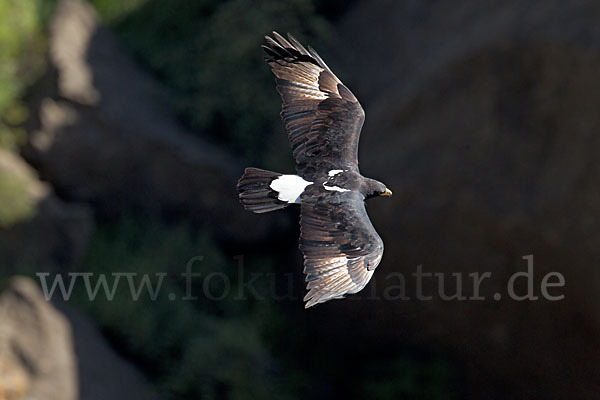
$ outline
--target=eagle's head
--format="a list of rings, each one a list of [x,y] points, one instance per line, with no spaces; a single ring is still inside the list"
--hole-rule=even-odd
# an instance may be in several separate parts
[[[367,179],[365,187],[364,194],[366,199],[382,196],[387,197],[392,197],[392,191],[387,188],[386,185],[378,181],[371,179]]]

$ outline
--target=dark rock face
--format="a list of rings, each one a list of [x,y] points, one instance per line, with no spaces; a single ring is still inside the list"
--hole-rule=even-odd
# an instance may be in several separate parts
[[[214,231],[217,236],[231,240],[249,239],[264,237],[268,222],[244,212],[237,199],[235,184],[243,169],[235,159],[214,145],[192,136],[160,102],[161,93],[157,83],[128,57],[108,30],[100,26],[95,12],[90,5],[74,0],[59,1],[50,29],[49,72],[35,90],[37,116],[30,126],[29,143],[23,154],[38,170],[43,178],[49,180],[66,199],[90,203],[100,217],[117,217],[133,212],[151,216],[184,218]]]
[[[406,294],[414,299],[416,288],[411,276],[422,263],[424,272],[445,272],[447,282],[453,273],[463,274],[463,292],[471,297],[473,285],[464,286],[470,272],[491,272],[493,277],[481,286],[485,301],[442,301],[438,295],[429,301],[373,301],[336,303],[329,311],[353,313],[358,335],[375,335],[389,347],[409,343],[427,348],[440,348],[462,358],[469,370],[467,393],[470,398],[581,398],[598,396],[600,349],[600,321],[596,296],[599,284],[600,168],[597,158],[599,147],[600,64],[600,8],[596,2],[582,1],[577,3],[504,1],[491,4],[467,0],[458,2],[361,2],[342,20],[340,37],[348,46],[339,57],[346,81],[365,107],[367,115],[360,150],[362,172],[386,183],[395,192],[392,201],[372,201],[368,210],[385,243],[387,250],[374,278],[377,294],[398,281],[385,279],[388,273],[401,272],[408,278]],[[538,301],[516,301],[507,298],[507,282],[512,274],[528,269],[523,256],[534,255],[534,286]],[[540,284],[546,273],[561,272],[567,284],[555,292],[566,296],[562,301],[547,301],[540,296]],[[429,280],[423,292],[437,294],[437,280]],[[323,335],[341,334],[330,323]],[[455,293],[455,285],[448,283],[445,292]],[[491,298],[496,291],[504,296],[499,302]],[[517,286],[520,294],[526,289],[523,280]],[[324,309],[322,319],[332,318]]]
[[[0,226],[0,270],[3,275],[14,273],[20,268],[34,266],[45,271],[72,270],[81,262],[90,236],[94,228],[92,212],[86,205],[74,203],[68,204],[59,199],[49,185],[40,181],[35,171],[19,157],[0,149],[0,174],[18,181],[23,190],[18,201],[25,203],[31,208],[31,215],[24,215],[5,226]]]

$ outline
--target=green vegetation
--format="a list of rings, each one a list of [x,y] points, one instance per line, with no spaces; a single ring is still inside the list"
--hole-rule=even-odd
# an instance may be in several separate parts
[[[115,0],[87,0],[90,1],[106,23],[114,22],[119,20],[133,12],[138,8],[144,5],[149,0],[120,0],[122,1]]]
[[[26,177],[19,175],[0,169],[0,228],[6,228],[18,222],[29,219],[34,215],[35,207],[28,189],[30,184]]]
[[[167,273],[157,298],[153,301],[145,288],[137,301],[133,301],[127,280],[123,279],[112,301],[108,300],[101,288],[95,300],[90,302],[84,285],[78,285],[74,293],[74,300],[89,313],[122,351],[140,362],[169,398],[236,399],[264,399],[274,392],[284,394],[286,389],[279,386],[271,374],[274,363],[260,332],[264,315],[273,315],[268,309],[273,306],[267,303],[237,300],[237,262],[224,256],[206,235],[193,235],[184,227],[169,227],[125,221],[116,225],[101,227],[95,236],[83,267],[83,271],[95,273],[92,283],[94,289],[99,274],[107,274],[108,285],[112,288],[112,272],[136,272],[140,276],[134,280],[137,289],[143,274],[150,274],[152,287],[157,285],[156,273]],[[193,272],[202,274],[193,280],[192,294],[199,299],[191,301],[181,300],[186,294],[186,283],[180,274],[186,271],[186,265],[198,255],[204,258],[193,263]],[[209,279],[208,292],[223,298],[217,301],[205,297],[204,277],[217,271],[230,279],[231,291],[224,288],[222,279]],[[260,262],[260,267],[244,266],[251,271],[271,266],[266,262]],[[168,299],[171,294],[176,295],[176,300]]]
[[[453,365],[441,359],[425,360],[416,360],[410,357],[401,357],[372,365],[368,371],[369,379],[363,384],[363,398],[378,400],[413,399],[447,400],[458,398],[455,383],[458,377]]]
[[[40,75],[44,67],[43,55],[45,50],[46,42],[43,32],[45,24],[54,4],[54,0],[0,0],[0,146],[7,148],[14,148],[24,140],[24,132],[17,127],[27,118],[27,109],[19,100],[27,87]]]
[[[25,133],[20,126],[28,116],[27,105],[20,100],[26,89],[40,74],[44,68],[43,55],[45,50],[46,42],[43,32],[53,1],[43,0],[0,0],[0,147],[13,150],[25,140]],[[8,171],[0,170],[0,228],[5,228],[32,216],[35,210],[28,189],[29,183],[27,177],[15,175]]]
[[[276,159],[280,163],[281,148],[264,150],[264,146],[276,134],[284,140],[276,142],[285,146],[285,135],[279,118],[280,100],[274,88],[272,75],[264,63],[260,46],[264,41],[263,36],[275,30],[292,32],[301,39],[316,37],[328,38],[330,30],[329,22],[315,13],[315,6],[311,0],[280,1],[276,0],[169,0],[130,0],[124,3],[105,0],[91,0],[111,23],[121,39],[144,64],[148,66],[165,85],[171,104],[185,122],[195,130],[223,144],[250,161]],[[119,10],[132,10],[134,5],[139,6],[133,11],[117,18]]]
[[[85,286],[81,284],[75,286],[73,301],[89,313],[120,350],[143,366],[166,398],[239,399],[269,399],[276,393],[278,399],[297,399],[337,382],[353,379],[354,389],[348,398],[372,398],[381,400],[403,398],[456,399],[452,389],[456,377],[448,363],[438,358],[419,360],[407,355],[391,353],[370,358],[367,368],[361,369],[335,361],[345,354],[345,350],[318,343],[305,324],[303,313],[299,318],[284,316],[281,307],[269,295],[268,283],[257,282],[255,286],[264,300],[238,299],[240,281],[237,261],[225,255],[206,234],[191,234],[188,228],[180,226],[170,227],[126,220],[119,223],[100,226],[81,270],[93,273],[90,287],[95,288],[99,274],[106,274],[108,285],[112,287],[114,272],[136,272],[135,287],[139,287],[143,274],[150,274],[153,287],[157,287],[156,273],[166,273],[159,295],[153,301],[145,288],[137,301],[132,299],[128,282],[123,278],[112,301],[108,301],[103,289],[99,290],[96,298],[90,302]],[[191,301],[181,300],[186,294],[186,281],[181,276],[189,262],[198,256],[204,258],[193,263],[193,272],[201,275],[193,280],[192,294],[199,299]],[[245,274],[267,273],[273,270],[274,260],[261,259],[242,266]],[[224,287],[222,279],[213,279],[206,288],[207,277],[215,272],[228,277],[230,291]],[[210,293],[220,300],[210,300],[204,293]],[[168,299],[174,293],[176,300]]]

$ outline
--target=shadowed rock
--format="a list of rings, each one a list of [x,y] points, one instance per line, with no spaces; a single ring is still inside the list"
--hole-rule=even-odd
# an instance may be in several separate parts
[[[40,181],[35,171],[19,157],[0,149],[0,174],[2,207],[0,223],[0,270],[3,275],[14,273],[20,268],[36,268],[43,271],[72,270],[81,262],[94,226],[91,210],[87,206],[80,204],[67,204],[58,199],[49,185]]]
[[[343,348],[366,342],[356,353],[368,354],[371,338],[376,337],[380,347],[415,346],[453,354],[464,363],[467,372],[466,393],[472,399],[534,398],[551,399],[597,397],[600,375],[600,303],[596,300],[600,282],[598,263],[600,256],[600,165],[597,160],[600,149],[600,74],[600,6],[591,0],[572,3],[503,1],[492,4],[467,0],[456,2],[396,2],[390,1],[360,2],[341,20],[339,38],[347,45],[337,52],[343,78],[367,110],[360,151],[362,172],[386,183],[394,193],[392,201],[371,201],[368,211],[387,249],[372,282],[361,295],[364,301],[342,301],[317,310],[313,321],[322,335]],[[378,296],[399,294],[385,290],[399,284],[398,278],[388,274],[401,272],[407,278],[406,296],[416,298],[415,271],[420,264],[427,273],[445,273],[445,293],[456,293],[454,273],[462,273],[464,295],[473,296],[472,278],[467,274],[491,272],[492,276],[480,285],[484,301],[441,301],[436,277],[425,278],[423,292],[434,297],[427,301],[367,300],[372,289]],[[507,283],[512,274],[528,269],[523,256],[534,255],[534,292],[538,301],[508,300]],[[565,294],[564,300],[552,302],[541,297],[540,285],[545,274],[555,271],[562,273],[566,287],[550,289],[551,294]],[[516,293],[526,292],[525,279],[518,279]],[[338,339],[353,331],[345,344]],[[346,324],[341,324],[339,315],[348,315]],[[493,299],[495,292],[502,295],[500,302]],[[335,61],[327,61],[337,71]]]
[[[63,0],[58,3],[50,28],[49,73],[39,84],[33,95],[37,113],[30,125],[29,143],[23,154],[39,171],[42,177],[50,181],[62,195],[69,199],[90,203],[101,217],[118,217],[133,212],[145,215],[181,218],[210,229],[219,237],[234,240],[256,240],[265,236],[270,222],[244,212],[237,199],[235,184],[242,169],[236,160],[216,146],[186,130],[163,104],[160,86],[123,52],[113,35],[99,24],[97,15],[90,5],[76,0]]]

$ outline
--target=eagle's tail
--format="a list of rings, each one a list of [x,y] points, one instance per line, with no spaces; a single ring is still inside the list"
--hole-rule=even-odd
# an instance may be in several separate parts
[[[273,182],[283,176],[289,176],[257,168],[250,167],[245,169],[244,173],[238,182],[237,187],[241,203],[244,205],[245,209],[250,210],[256,213],[264,213],[284,208],[292,203],[279,196],[281,194],[271,186]]]

